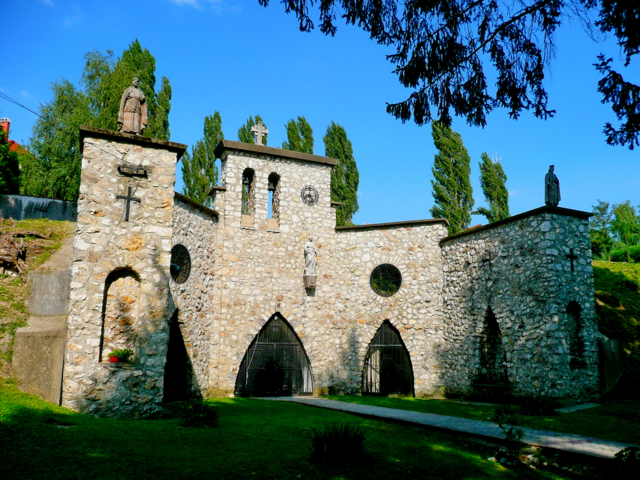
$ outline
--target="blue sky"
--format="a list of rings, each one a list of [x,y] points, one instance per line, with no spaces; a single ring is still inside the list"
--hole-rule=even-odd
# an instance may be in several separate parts
[[[119,56],[136,37],[156,58],[156,77],[167,76],[174,90],[170,118],[171,140],[191,145],[202,137],[203,118],[217,110],[221,113],[225,139],[237,140],[237,130],[250,115],[260,114],[269,128],[269,145],[279,147],[285,138],[285,122],[299,115],[305,116],[314,130],[315,154],[324,155],[322,138],[331,120],[343,125],[352,143],[360,174],[359,204],[354,223],[373,223],[430,218],[432,165],[435,152],[430,127],[399,122],[385,112],[386,103],[403,100],[411,93],[400,86],[385,55],[392,51],[373,42],[360,29],[340,24],[336,37],[326,37],[319,32],[301,33],[294,18],[275,0],[265,9],[255,0],[152,0],[124,1],[4,0],[3,9],[3,52],[5,60],[0,65],[0,90],[36,112],[40,103],[51,101],[50,82],[65,78],[78,85],[87,51],[112,49]],[[499,157],[507,175],[512,215],[544,205],[543,180],[549,165],[554,163],[561,185],[563,207],[590,211],[599,198],[617,204],[629,199],[633,205],[640,204],[640,151],[606,145],[602,129],[606,121],[617,124],[609,105],[602,105],[596,88],[599,77],[592,65],[601,51],[617,58],[619,52],[613,40],[592,41],[577,22],[567,22],[557,34],[557,52],[546,83],[550,107],[558,111],[554,119],[540,120],[525,112],[516,122],[503,111],[492,112],[485,129],[467,126],[463,119],[454,119],[453,128],[460,133],[472,159],[472,181],[476,206],[485,205],[479,182],[478,164],[482,151]],[[0,99],[0,115],[12,121],[12,139],[26,144],[36,119],[34,114]],[[632,81],[640,81],[638,62],[627,73]],[[471,224],[486,223],[484,217],[475,216]],[[179,177],[176,191],[183,190]]]

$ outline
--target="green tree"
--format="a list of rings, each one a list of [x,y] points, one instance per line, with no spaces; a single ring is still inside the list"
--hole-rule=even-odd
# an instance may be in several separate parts
[[[258,123],[259,121],[263,121],[264,128],[267,128],[267,126],[262,119],[260,115],[256,115],[255,119],[250,115],[245,124],[241,126],[238,130],[238,141],[251,144],[255,144],[254,134],[251,131],[252,127]],[[268,135],[263,136],[263,145],[267,147],[267,139]]]
[[[144,136],[169,140],[169,119],[171,88],[168,80],[163,76],[160,93],[155,93],[155,60],[148,50],[141,47],[136,39],[123,54],[121,58],[116,59],[111,50],[103,54],[97,51],[87,53],[81,83],[84,89],[77,88],[67,80],[52,83],[54,98],[50,103],[40,105],[41,117],[34,126],[31,142],[28,147],[30,154],[21,158],[23,189],[25,194],[77,201],[80,179],[81,161],[78,128],[80,124],[113,130],[117,130],[117,120],[122,93],[131,83],[133,77],[137,76],[148,103],[149,125],[143,132]]]
[[[8,140],[8,133],[6,134],[0,130],[0,194],[20,194],[20,171],[18,155],[15,151],[12,152],[10,148],[11,146]]]
[[[630,202],[628,199],[626,202],[614,205],[612,211],[613,215],[613,219],[611,223],[611,229],[614,234],[620,243],[627,247],[628,262],[631,262],[630,256],[629,247],[638,244],[640,239],[640,219],[637,214],[635,207],[631,206]]]
[[[611,233],[611,226],[613,218],[613,213],[610,209],[610,203],[598,200],[598,205],[593,206],[593,215],[590,220],[590,233],[593,256],[608,261],[610,260],[610,253],[614,242]]]
[[[214,115],[205,117],[203,131],[204,135],[202,140],[197,141],[196,145],[192,147],[192,153],[185,152],[182,158],[182,175],[184,183],[184,187],[183,191],[184,195],[206,206],[211,206],[211,198],[208,194],[213,186],[217,185],[218,179],[218,170],[214,160],[216,160],[214,152],[216,146],[223,140],[224,136],[222,130],[220,113],[216,110]]]
[[[33,157],[37,160],[37,165],[30,164],[23,172],[24,189],[25,194],[74,201],[78,199],[81,167],[81,157],[78,126],[82,124],[91,124],[94,118],[90,111],[88,98],[83,92],[78,90],[69,82],[63,79],[60,83],[54,82],[52,86],[54,97],[52,101],[40,107],[41,118],[35,123],[28,148]]]
[[[348,138],[344,128],[332,121],[328,127],[324,138],[325,156],[336,159],[339,163],[332,169],[331,180],[331,199],[342,203],[337,207],[336,218],[337,226],[353,225],[352,219],[359,208],[357,194],[359,183],[359,174],[353,152],[352,143]]]
[[[432,122],[432,136],[438,152],[435,156],[432,171],[434,178],[431,182],[433,189],[432,193],[435,201],[434,205],[430,211],[433,218],[446,218],[449,222],[449,236],[467,229],[471,220],[471,213],[474,203],[470,178],[470,158],[459,133],[453,131],[449,126],[436,122]]]
[[[480,178],[481,185],[485,199],[490,208],[480,207],[472,214],[477,214],[485,216],[490,224],[510,216],[508,201],[509,197],[506,185],[507,177],[503,170],[501,163],[498,161],[493,162],[486,153],[482,153],[479,165],[481,173]]]
[[[294,118],[290,120],[285,124],[287,135],[287,140],[283,141],[282,148],[284,149],[313,154],[314,139],[313,136],[313,130],[304,117],[298,116],[297,122]]]
[[[631,59],[640,53],[640,17],[637,0],[521,0],[517,2],[498,2],[494,0],[455,0],[421,1],[386,0],[373,1],[319,0],[317,9],[314,0],[285,1],[285,12],[291,12],[297,17],[301,31],[310,31],[315,27],[309,12],[319,12],[320,32],[333,36],[336,31],[336,18],[344,19],[347,24],[356,25],[369,34],[371,39],[396,51],[386,57],[396,66],[395,71],[401,84],[412,91],[405,101],[387,105],[387,112],[404,121],[412,119],[419,125],[436,119],[449,125],[453,114],[464,117],[470,125],[485,126],[488,113],[496,107],[507,109],[511,118],[517,118],[523,110],[532,112],[536,117],[545,119],[554,115],[555,111],[549,108],[545,82],[555,50],[555,33],[558,28],[572,18],[578,20],[591,35],[596,31],[614,34],[624,57],[623,66],[628,72],[638,74],[630,66]],[[611,58],[601,54],[594,65],[603,76],[598,89],[621,122],[620,128],[605,125],[606,140],[611,144],[638,146],[640,138],[640,86],[624,80],[622,74],[610,68]],[[496,78],[494,87],[489,84],[487,75]],[[258,0],[261,5],[267,6],[270,0]]]

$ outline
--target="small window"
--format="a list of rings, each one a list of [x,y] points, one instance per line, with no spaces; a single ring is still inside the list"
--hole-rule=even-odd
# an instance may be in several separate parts
[[[271,173],[268,178],[268,198],[267,219],[268,229],[275,230],[279,228],[280,212],[279,208],[280,206],[280,177],[275,173]]]
[[[254,210],[255,194],[254,190],[255,180],[255,175],[252,169],[246,168],[243,174],[242,183],[242,215],[253,216]]]
[[[171,249],[171,257],[170,272],[171,276],[176,283],[185,283],[189,277],[191,266],[191,261],[189,253],[187,249],[184,245],[178,244]]]

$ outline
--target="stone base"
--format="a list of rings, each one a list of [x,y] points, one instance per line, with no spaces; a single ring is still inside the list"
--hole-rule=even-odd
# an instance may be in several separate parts
[[[315,275],[305,275],[303,276],[305,289],[312,289],[316,288],[317,276]]]
[[[244,227],[249,227],[253,228],[254,226],[253,216],[247,215],[242,215],[241,220],[241,226]]]
[[[38,395],[50,402],[59,405],[61,397],[64,351],[66,343],[66,316],[42,318],[30,318],[30,328],[20,328],[16,331],[14,348],[13,365],[13,372],[21,390]]]

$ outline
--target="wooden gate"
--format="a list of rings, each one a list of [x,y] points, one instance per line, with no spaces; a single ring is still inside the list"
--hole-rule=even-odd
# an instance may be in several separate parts
[[[298,337],[285,319],[278,315],[274,315],[264,326],[248,349],[242,361],[236,381],[235,394],[242,396],[265,396],[308,395],[313,394],[313,384],[309,360]]]

